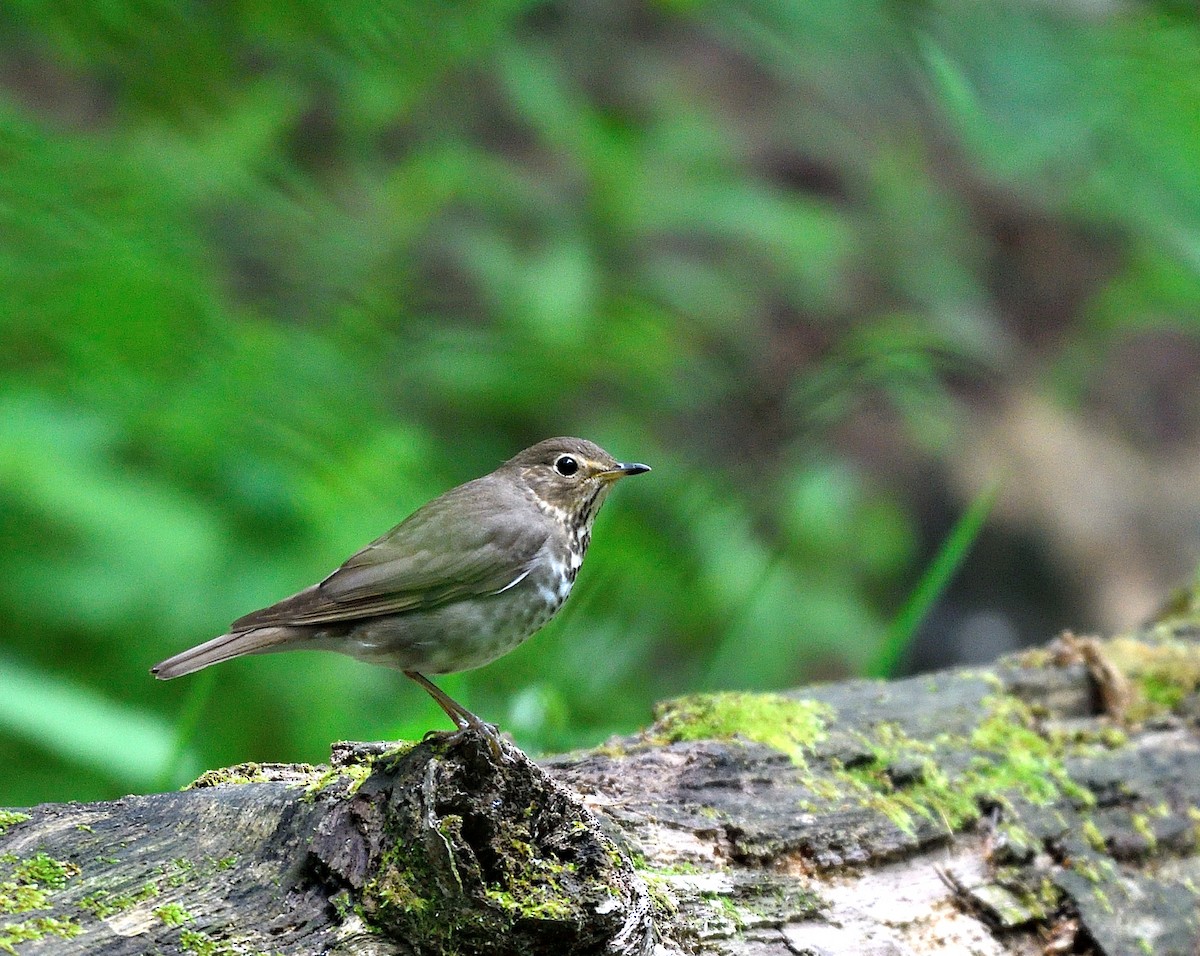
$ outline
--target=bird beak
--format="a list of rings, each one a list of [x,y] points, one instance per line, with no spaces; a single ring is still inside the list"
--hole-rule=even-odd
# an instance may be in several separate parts
[[[599,479],[605,482],[613,482],[625,476],[641,474],[651,471],[650,467],[641,463],[621,463],[615,468],[600,472],[595,476]]]

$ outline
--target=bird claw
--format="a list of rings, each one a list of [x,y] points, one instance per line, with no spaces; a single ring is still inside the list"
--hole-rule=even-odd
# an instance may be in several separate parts
[[[425,733],[422,738],[423,742],[434,741],[450,745],[456,744],[464,739],[468,735],[474,733],[483,738],[496,761],[506,763],[511,762],[503,747],[503,740],[496,725],[480,721],[476,723],[462,723],[455,731],[437,730],[431,730]]]
[[[457,731],[429,731],[422,740],[437,739],[451,743],[461,740],[468,731],[478,732],[486,741],[496,762],[508,762],[508,758],[504,753],[502,740],[497,726],[483,721],[473,713],[456,702],[420,673],[412,670],[405,670],[404,674],[424,688],[452,721],[456,724]]]

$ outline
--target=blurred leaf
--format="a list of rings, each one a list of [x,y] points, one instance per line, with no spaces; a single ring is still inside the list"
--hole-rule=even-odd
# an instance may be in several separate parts
[[[9,733],[35,743],[56,756],[99,773],[125,788],[145,789],[155,785],[173,752],[172,728],[161,719],[105,697],[80,682],[24,665],[6,657],[0,661],[0,725]],[[194,769],[197,764],[194,752],[185,754],[185,764]]]

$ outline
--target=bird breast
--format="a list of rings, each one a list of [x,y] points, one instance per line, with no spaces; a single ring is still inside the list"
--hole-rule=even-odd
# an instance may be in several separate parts
[[[538,626],[545,623],[562,605],[569,595],[578,572],[582,559],[582,553],[574,549],[562,554],[551,553],[532,570],[529,577],[530,583],[546,606],[546,615]]]

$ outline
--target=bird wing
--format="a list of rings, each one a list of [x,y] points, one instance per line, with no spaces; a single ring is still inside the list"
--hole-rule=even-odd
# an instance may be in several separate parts
[[[520,520],[513,517],[514,506],[527,516],[530,502],[516,490],[487,476],[452,490],[428,503],[392,530],[351,557],[323,581],[273,605],[240,618],[231,625],[234,632],[272,625],[318,625],[430,608],[447,602],[500,592],[525,574],[550,535],[550,521],[535,511],[536,520]]]

